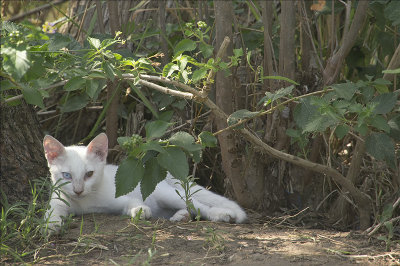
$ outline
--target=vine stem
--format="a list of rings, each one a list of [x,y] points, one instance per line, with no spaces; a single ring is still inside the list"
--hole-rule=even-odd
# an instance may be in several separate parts
[[[261,112],[254,116],[244,119],[240,120],[240,121],[225,128],[214,133],[213,135],[216,136],[228,130],[234,129],[234,128],[243,124],[255,118],[271,113],[280,107],[285,105],[289,103],[300,99],[303,98],[311,96],[316,95],[322,94],[328,92],[333,91],[333,89],[328,89],[324,90],[318,91],[303,95],[294,97],[279,104],[267,110]]]

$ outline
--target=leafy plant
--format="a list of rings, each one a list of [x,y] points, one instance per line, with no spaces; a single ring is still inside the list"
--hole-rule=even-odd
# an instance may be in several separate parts
[[[146,123],[146,138],[136,135],[129,137],[122,137],[118,138],[118,142],[127,152],[127,157],[119,166],[116,176],[116,197],[120,196],[131,192],[141,181],[141,190],[143,199],[147,198],[154,190],[157,184],[165,178],[167,171],[174,177],[184,183],[189,175],[189,171],[188,156],[195,162],[199,162],[201,158],[202,145],[209,146],[210,140],[201,144],[196,142],[194,138],[189,134],[185,132],[177,132],[167,139],[163,140],[158,139],[163,136],[168,128],[172,124],[164,121],[157,120]],[[212,138],[209,134],[207,138]]]
[[[25,258],[30,256],[34,253],[37,246],[36,243],[45,240],[47,236],[46,232],[42,229],[46,227],[46,221],[43,221],[43,217],[48,205],[48,200],[44,198],[51,186],[49,180],[39,179],[31,183],[32,200],[28,203],[19,202],[12,205],[9,204],[5,195],[2,191],[0,228],[1,233],[0,240],[1,243],[0,252],[2,258],[16,261],[23,262]]]

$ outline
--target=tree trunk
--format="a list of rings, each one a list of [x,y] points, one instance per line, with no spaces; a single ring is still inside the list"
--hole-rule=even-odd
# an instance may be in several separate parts
[[[243,168],[241,159],[237,156],[236,137],[232,131],[226,131],[218,136],[219,143],[221,148],[222,166],[224,172],[231,183],[237,201],[244,207],[251,207],[252,203],[251,197],[246,185],[245,180],[242,176],[242,170]],[[233,6],[231,1],[215,1],[214,3],[216,23],[216,47],[220,47],[226,35],[232,40]],[[231,77],[226,77],[222,71],[216,74],[216,103],[225,113],[230,114],[233,112],[233,85]],[[232,43],[230,43],[221,61],[227,61],[229,56],[233,55]],[[228,127],[225,119],[217,119],[216,121],[218,130]]]
[[[0,104],[1,118],[1,133],[0,152],[1,156],[0,177],[0,187],[7,197],[9,203],[14,203],[18,201],[29,201],[31,198],[31,190],[29,182],[36,178],[44,177],[48,174],[47,166],[42,147],[42,140],[43,136],[37,119],[31,106],[22,101],[20,105],[10,107],[5,104]]]

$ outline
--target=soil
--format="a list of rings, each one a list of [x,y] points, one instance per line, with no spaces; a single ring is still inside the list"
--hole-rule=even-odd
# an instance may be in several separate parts
[[[370,265],[400,265],[400,245],[386,253],[384,242],[368,238],[359,232],[345,232],[300,228],[262,223],[257,219],[252,219],[250,214],[249,223],[240,225],[205,221],[181,223],[175,223],[161,219],[153,219],[149,221],[134,221],[128,217],[102,214],[91,214],[80,217],[74,217],[70,223],[67,232],[61,235],[51,237],[48,243],[36,252],[34,260],[39,264],[106,265],[239,265],[351,265],[355,264]]]

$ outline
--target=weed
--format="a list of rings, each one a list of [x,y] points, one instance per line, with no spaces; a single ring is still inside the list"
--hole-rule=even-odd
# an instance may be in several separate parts
[[[46,222],[42,218],[48,206],[48,201],[45,196],[51,185],[49,181],[43,178],[34,181],[31,185],[32,201],[28,203],[20,202],[10,205],[5,194],[1,191],[2,197],[1,201],[2,205],[0,224],[1,233],[0,240],[1,244],[0,251],[0,263],[11,260],[23,262],[26,257],[34,253],[38,243],[45,240],[46,236],[44,231],[42,229],[47,227]]]
[[[186,178],[175,183],[180,185],[184,191],[184,195],[180,195],[182,194],[177,190],[175,190],[176,192],[182,200],[184,200],[188,213],[195,216],[194,220],[199,221],[201,217],[200,210],[195,208],[192,198],[194,194],[201,190],[199,189],[194,191],[192,190],[196,185],[195,181],[196,179],[191,175]]]
[[[207,247],[210,249],[214,249],[220,252],[222,252],[225,248],[225,244],[223,236],[217,231],[214,228],[208,227],[206,229],[205,227],[207,237],[206,238],[203,247]]]

